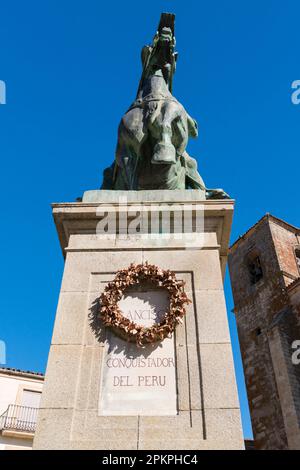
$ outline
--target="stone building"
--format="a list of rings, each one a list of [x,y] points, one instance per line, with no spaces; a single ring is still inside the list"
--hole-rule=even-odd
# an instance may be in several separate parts
[[[234,310],[236,317],[251,416],[256,449],[300,449],[300,304],[300,229],[293,226],[271,215],[267,214],[262,218],[231,246],[228,261],[234,300]]]
[[[0,450],[31,450],[35,431],[44,379],[43,374],[32,372],[8,368],[0,368]]]

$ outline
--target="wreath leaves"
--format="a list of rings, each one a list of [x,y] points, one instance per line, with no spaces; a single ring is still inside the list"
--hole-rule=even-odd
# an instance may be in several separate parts
[[[170,337],[178,324],[183,322],[183,318],[186,313],[185,304],[192,302],[188,298],[184,290],[184,281],[177,280],[175,273],[169,270],[164,270],[155,265],[146,263],[142,264],[131,264],[128,268],[119,270],[116,275],[114,280],[108,283],[100,297],[100,316],[105,326],[112,328],[120,336],[130,342],[134,342],[141,347],[154,342],[161,341],[166,337]],[[170,307],[160,322],[155,324],[150,327],[146,327],[137,324],[124,317],[118,305],[118,303],[121,299],[125,290],[135,285],[148,281],[156,286],[168,290],[170,301]]]

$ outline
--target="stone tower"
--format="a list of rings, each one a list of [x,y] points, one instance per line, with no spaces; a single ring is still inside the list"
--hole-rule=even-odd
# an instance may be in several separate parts
[[[299,348],[300,332],[300,230],[293,226],[271,215],[267,214],[232,245],[228,260],[234,300],[234,304],[248,396],[256,449],[300,449],[300,366],[296,348]]]

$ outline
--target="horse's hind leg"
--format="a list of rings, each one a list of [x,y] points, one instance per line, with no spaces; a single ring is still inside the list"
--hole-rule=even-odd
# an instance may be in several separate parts
[[[126,187],[123,189],[135,189],[137,178],[137,168],[140,152],[140,148],[145,137],[142,117],[143,117],[142,110],[138,108],[134,108],[125,114],[120,123],[118,134],[118,140],[116,152],[116,161],[119,168],[119,173],[121,170],[123,183]]]
[[[176,109],[172,103],[165,103],[161,108],[161,112],[160,114],[152,125],[151,133],[154,138],[156,142],[153,149],[152,159],[152,163],[157,164],[174,164],[176,161],[176,150],[173,144],[172,139],[172,122],[174,118],[174,113],[176,113]]]

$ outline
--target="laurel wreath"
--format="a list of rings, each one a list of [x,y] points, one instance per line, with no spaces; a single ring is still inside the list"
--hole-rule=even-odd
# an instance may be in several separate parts
[[[116,334],[130,342],[134,342],[139,346],[144,346],[147,344],[162,341],[165,337],[170,337],[178,324],[183,322],[183,318],[186,313],[185,305],[191,302],[188,298],[184,290],[185,281],[177,280],[175,273],[169,270],[164,270],[155,265],[146,263],[142,264],[131,264],[128,268],[119,270],[116,275],[113,281],[109,282],[100,297],[100,316],[105,326],[112,328]],[[146,281],[157,287],[168,290],[170,304],[169,309],[159,323],[155,323],[150,327],[144,327],[133,322],[123,316],[118,304],[127,289],[135,285],[144,283]]]

